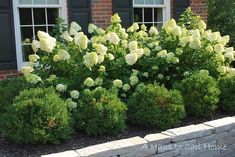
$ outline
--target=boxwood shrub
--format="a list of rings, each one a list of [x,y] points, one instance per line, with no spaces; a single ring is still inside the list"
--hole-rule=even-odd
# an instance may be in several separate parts
[[[95,89],[91,91],[92,90],[85,90],[81,95],[79,102],[79,106],[77,112],[75,113],[75,117],[77,125],[78,128],[83,129],[90,135],[95,135],[93,136],[108,134],[117,134],[123,131],[125,128],[126,111],[127,109],[125,104],[121,102],[121,101],[117,96],[117,91],[113,89],[109,90],[104,89],[104,88],[99,87]]]
[[[132,124],[139,125],[147,127],[156,127],[162,129],[166,129],[172,127],[177,126],[180,122],[185,116],[185,112],[184,108],[183,99],[179,91],[173,90],[168,90],[164,87],[163,86],[148,84],[150,85],[139,85],[136,89],[136,90],[130,98],[128,102],[128,119]]]
[[[219,96],[220,92],[217,82],[213,77],[209,76],[209,72],[205,70],[201,70],[201,71],[194,74],[183,80],[178,84],[175,87],[180,90],[183,96],[186,112],[188,115],[193,116],[200,118],[209,116],[214,113],[215,109],[217,108],[217,104],[219,100]]]
[[[220,98],[220,103],[219,103],[221,108],[222,108],[223,111],[230,113],[235,113],[235,76],[226,76],[219,79],[219,87],[221,91]]]
[[[14,141],[18,143],[35,143],[39,142],[43,143],[50,142],[59,144],[60,140],[69,138],[71,133],[72,133],[72,129],[70,125],[70,116],[68,112],[68,109],[64,102],[54,90],[53,88],[33,88],[28,90],[23,90],[13,101],[13,105],[9,106],[6,112],[2,115],[3,121],[3,133],[9,138]]]
[[[12,104],[12,99],[13,101],[14,97],[18,95],[20,91],[26,89],[30,87],[29,83],[26,81],[24,77],[14,77],[16,78],[12,78],[0,81],[0,112],[2,112],[6,109],[5,108],[11,104]]]

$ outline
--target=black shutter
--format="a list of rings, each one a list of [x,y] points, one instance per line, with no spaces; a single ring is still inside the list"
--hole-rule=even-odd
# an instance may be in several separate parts
[[[70,20],[70,22],[73,21],[77,22],[82,28],[82,31],[86,34],[88,34],[88,26],[91,21],[91,0],[69,0],[70,4],[69,2]]]
[[[178,21],[178,20],[180,17],[180,16],[186,9],[187,8],[190,6],[190,0],[173,0],[173,15],[174,19]]]
[[[0,70],[16,69],[16,55],[14,31],[14,26],[12,2],[12,0],[1,0],[0,5]]]
[[[133,6],[132,1],[134,0],[113,0],[113,13],[118,13],[121,18],[122,22],[122,26],[127,28],[128,27],[133,23]]]

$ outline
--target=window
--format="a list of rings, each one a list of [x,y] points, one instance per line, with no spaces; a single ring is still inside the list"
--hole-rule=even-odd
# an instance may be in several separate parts
[[[134,14],[133,19],[134,17],[134,22],[136,22],[140,24],[145,24],[149,29],[151,26],[155,26],[159,28],[160,29],[165,21],[169,19],[170,19],[170,0],[133,0],[133,4]]]
[[[26,63],[27,63],[28,59],[28,55],[32,54],[33,52],[31,45],[32,40],[37,39],[37,33],[39,30],[47,32],[52,35],[52,29],[56,22],[56,19],[59,17],[66,19],[67,14],[66,13],[66,0],[13,0],[14,6],[15,28],[16,36],[17,58],[18,65],[18,69]]]

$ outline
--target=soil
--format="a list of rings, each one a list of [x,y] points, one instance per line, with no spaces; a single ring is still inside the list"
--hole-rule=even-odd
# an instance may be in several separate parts
[[[143,137],[148,134],[161,132],[157,129],[147,128],[142,128],[133,126],[129,124],[128,124],[126,129],[122,134],[115,136],[106,136],[92,137],[83,132],[78,132],[69,140],[65,141],[58,145],[49,144],[27,145],[18,145],[11,141],[0,135],[0,157],[39,157],[42,155],[60,152],[68,150],[75,149],[74,150],[89,146],[106,142],[110,141],[138,136]],[[184,120],[183,121],[180,126],[184,126],[192,124],[196,124],[228,116],[232,116],[231,115],[220,113],[215,113],[211,118],[199,119],[188,117]]]

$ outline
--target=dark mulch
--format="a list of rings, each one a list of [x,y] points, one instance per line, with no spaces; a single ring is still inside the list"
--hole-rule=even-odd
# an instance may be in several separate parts
[[[157,129],[147,128],[138,128],[134,126],[128,125],[127,129],[121,134],[117,136],[109,136],[91,137],[86,134],[82,132],[79,132],[69,140],[65,141],[58,145],[47,144],[31,145],[18,145],[8,140],[0,135],[0,157],[40,157],[41,155],[59,152],[74,149],[74,150],[89,146],[115,140],[132,137],[137,136],[143,137],[148,134],[161,132]],[[191,124],[196,124],[215,119],[217,119],[228,116],[232,116],[231,115],[220,113],[215,113],[211,118],[201,119],[199,120],[195,118],[191,118],[189,117],[184,120],[180,126],[185,126]]]

